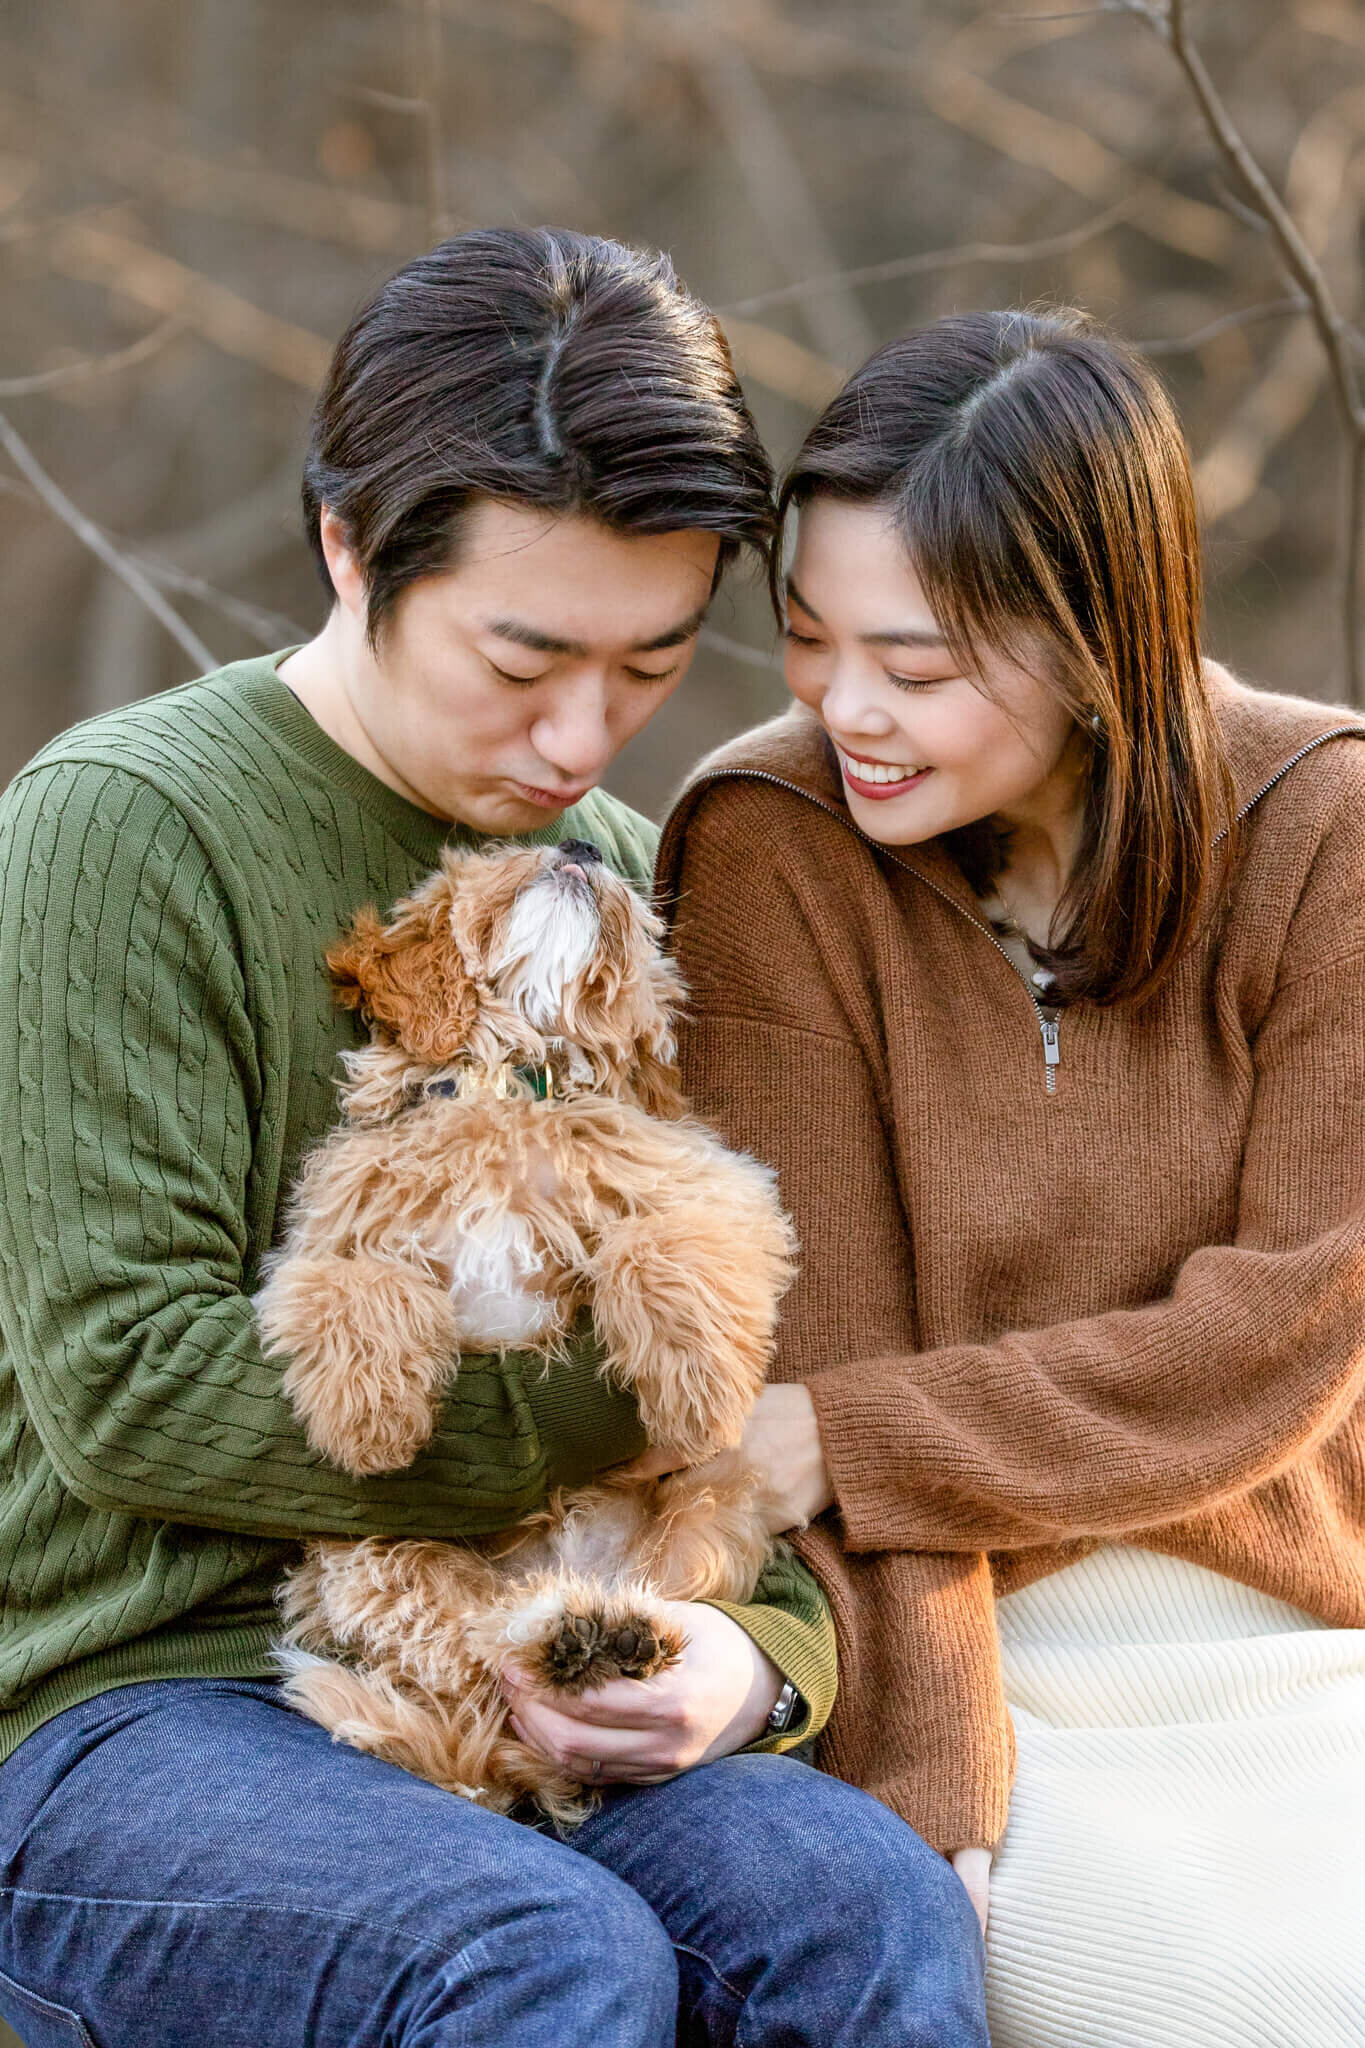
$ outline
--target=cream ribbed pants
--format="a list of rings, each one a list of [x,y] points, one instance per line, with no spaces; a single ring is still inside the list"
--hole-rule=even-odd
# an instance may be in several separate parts
[[[1365,1630],[1339,1630],[1202,1568],[1142,1550],[1111,1546],[998,1604],[1006,1689],[1018,1736],[1019,1766],[1008,1827],[992,1873],[988,1989],[993,2048],[1365,2048]]]

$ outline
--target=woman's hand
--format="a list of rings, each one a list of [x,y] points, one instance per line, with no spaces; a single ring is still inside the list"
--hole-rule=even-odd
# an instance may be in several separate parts
[[[775,1535],[810,1522],[832,1504],[834,1497],[825,1463],[813,1402],[806,1388],[799,1384],[767,1385],[760,1392],[738,1448],[759,1477],[765,1498],[764,1509],[769,1533]],[[682,1467],[678,1455],[665,1449],[651,1449],[618,1469],[623,1475],[643,1479],[657,1478]]]
[[[952,1854],[949,1860],[962,1882],[976,1911],[984,1937],[987,1930],[989,1913],[989,1883],[993,1852],[986,1847],[963,1847]]]
[[[574,1698],[540,1689],[512,1663],[504,1667],[502,1677],[514,1731],[525,1744],[573,1776],[593,1784],[652,1784],[740,1749],[761,1737],[784,1680],[774,1664],[728,1615],[701,1603],[666,1603],[666,1612],[687,1640],[680,1662],[649,1680],[618,1679]]]
[[[833,1503],[834,1496],[825,1463],[813,1402],[805,1386],[798,1384],[768,1385],[760,1393],[740,1443],[741,1454],[758,1475],[763,1488],[769,1532],[775,1534],[808,1524]]]

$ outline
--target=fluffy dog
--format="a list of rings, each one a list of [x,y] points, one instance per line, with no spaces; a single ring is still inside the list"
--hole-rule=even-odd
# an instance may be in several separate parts
[[[605,1483],[563,1494],[509,1533],[477,1543],[373,1539],[314,1541],[280,1595],[289,1631],[280,1654],[288,1697],[337,1737],[504,1812],[526,1797],[563,1822],[586,1810],[584,1788],[510,1735],[498,1670],[511,1657],[541,1684],[575,1693],[619,1675],[648,1676],[676,1660],[684,1646],[662,1603],[700,1598],[746,1601],[769,1551],[763,1504],[734,1447],[759,1389],[794,1246],[769,1173],[684,1114],[671,1027],[682,984],[659,948],[659,922],[588,844],[569,840],[555,848],[446,852],[439,869],[383,922],[367,910],[328,956],[342,1002],[367,1016],[373,1042],[346,1057],[342,1124],[304,1162],[282,1243],[255,1304],[267,1353],[285,1359],[284,1384],[315,1450],[357,1476],[404,1468],[428,1441],[461,1353],[515,1346],[554,1362],[578,1316],[590,1309],[612,1376],[635,1394],[651,1444],[678,1451],[691,1469],[652,1484]]]

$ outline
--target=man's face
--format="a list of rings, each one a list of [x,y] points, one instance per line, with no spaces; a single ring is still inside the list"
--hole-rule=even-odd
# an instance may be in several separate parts
[[[512,502],[484,499],[472,506],[459,532],[455,567],[407,587],[386,623],[377,655],[364,642],[363,588],[341,560],[334,566],[346,651],[344,683],[350,711],[391,784],[430,811],[487,833],[515,834],[546,824],[597,784],[614,758],[668,698],[689,667],[712,586],[720,542],[715,535],[686,530],[645,537],[619,534],[583,515],[557,515]]]

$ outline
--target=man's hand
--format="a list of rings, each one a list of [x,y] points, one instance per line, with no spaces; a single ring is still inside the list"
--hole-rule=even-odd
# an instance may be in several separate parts
[[[574,1698],[537,1688],[513,1663],[503,1667],[503,1683],[515,1732],[523,1742],[570,1774],[592,1784],[652,1784],[740,1749],[761,1738],[783,1682],[776,1666],[729,1616],[701,1603],[666,1603],[669,1617],[687,1639],[680,1662],[649,1680],[618,1679]],[[593,1762],[601,1762],[600,1774],[593,1776]]]

